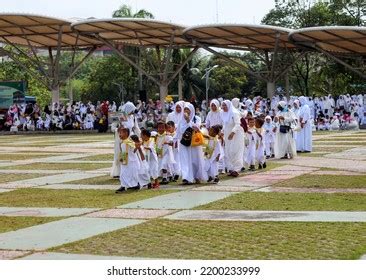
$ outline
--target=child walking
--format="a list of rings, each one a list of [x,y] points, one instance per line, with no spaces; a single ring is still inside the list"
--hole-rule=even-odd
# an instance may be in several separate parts
[[[143,143],[143,147],[146,161],[147,161],[149,168],[149,174],[153,181],[148,187],[155,188],[159,188],[159,181],[158,183],[159,172],[158,168],[159,168],[158,158],[156,152],[155,144],[155,140],[151,136],[151,132],[147,130],[141,130],[141,135]]]
[[[142,152],[140,147],[135,145],[135,143],[129,138],[130,132],[128,128],[120,127],[118,130],[121,141],[120,149],[120,158],[121,164],[120,171],[121,169],[120,176],[120,181],[121,187],[115,193],[120,193],[125,192],[128,188],[135,189],[139,189],[139,185],[138,174],[136,171],[140,169],[140,163],[136,151]]]
[[[220,125],[216,125],[209,128],[209,132],[207,146],[206,144],[204,152],[205,160],[205,172],[206,170],[208,177],[208,181],[206,182],[212,182],[216,185],[219,181],[218,163],[219,161],[222,157],[223,156],[221,143],[218,136],[219,135],[221,130],[221,126]]]

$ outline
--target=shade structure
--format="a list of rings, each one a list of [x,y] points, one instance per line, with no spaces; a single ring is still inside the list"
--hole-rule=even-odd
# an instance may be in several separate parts
[[[52,98],[53,102],[59,102],[60,86],[73,76],[83,63],[94,51],[99,46],[104,45],[100,41],[79,34],[71,29],[71,21],[45,16],[29,14],[18,14],[2,13],[0,16],[0,42],[12,47],[8,48],[1,47],[1,52],[9,57],[27,72],[39,81],[52,92]],[[60,70],[60,59],[62,51],[72,51],[72,57],[68,65],[68,69],[66,77],[62,77]],[[86,50],[85,54],[81,60],[75,62],[75,53],[80,50]],[[40,54],[39,49],[46,49],[48,53],[47,59],[40,59]]]
[[[202,25],[190,27],[184,30],[184,36],[193,43],[245,70],[245,71],[258,79],[267,83],[267,94],[269,98],[275,93],[275,82],[283,76],[300,57],[296,52],[298,49],[294,44],[289,41],[289,35],[292,30],[284,28],[266,25],[232,24],[212,24],[210,25]],[[227,54],[219,53],[212,47],[238,50],[249,51],[255,54],[257,58],[265,64],[265,72],[259,72],[251,68],[249,64],[245,65],[232,59]],[[287,59],[285,63],[281,63],[277,56],[281,53],[291,57],[291,59]]]
[[[0,41],[13,44],[27,46],[31,45],[32,47],[41,48],[54,48],[59,46],[63,48],[80,47],[89,47],[97,45],[101,45],[101,43],[96,40],[78,34],[71,29],[71,21],[51,17],[29,14],[0,14]]]
[[[246,49],[265,50],[272,51],[275,47],[277,39],[279,48],[294,49],[297,47],[290,42],[288,36],[292,30],[284,28],[272,26],[262,25],[234,24],[213,24],[211,25],[203,25],[190,27],[184,30],[184,36],[188,39],[203,43],[212,47],[231,48],[237,49],[238,48]]]
[[[124,44],[137,45],[147,47],[169,47],[167,46],[179,47],[190,46],[189,42],[183,38],[182,34],[185,27],[175,24],[155,20],[132,18],[114,18],[112,19],[106,19],[90,20],[74,23],[72,26],[73,29],[85,35],[97,35],[106,40],[110,41],[119,42]]]
[[[300,46],[311,48],[317,48],[335,54],[339,54],[354,55],[358,56],[362,55],[366,55],[366,27],[344,26],[327,26],[325,27],[316,27],[300,29],[290,33],[289,37],[292,42]]]
[[[141,78],[143,73],[147,78],[159,86],[160,92],[160,99],[163,103],[168,93],[168,86],[177,76],[184,66],[198,49],[198,47],[194,47],[190,42],[183,37],[184,26],[150,19],[132,18],[114,18],[112,19],[107,19],[89,20],[76,23],[72,25],[72,29],[83,35],[99,40],[112,49],[125,61],[126,61],[138,70]],[[140,58],[133,59],[127,56],[123,50],[123,45],[130,45],[139,47],[140,53],[145,56],[147,60],[150,60],[150,64],[154,65],[155,70],[150,71],[142,67]],[[178,49],[181,48],[187,48],[191,49],[189,55],[181,62],[175,64],[172,57],[173,49]],[[146,49],[151,48],[156,53],[157,61],[151,61],[151,54],[147,54]]]

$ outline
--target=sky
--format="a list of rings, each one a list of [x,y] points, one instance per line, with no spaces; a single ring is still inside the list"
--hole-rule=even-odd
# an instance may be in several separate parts
[[[274,5],[275,0],[102,0],[104,1],[96,0],[0,0],[0,13],[30,13],[62,18],[66,19],[77,18],[87,18],[91,17],[100,18],[110,18],[114,10],[118,9],[120,5],[126,4],[132,7],[134,11],[140,9],[145,9],[152,13],[156,19],[189,26],[191,25],[218,23],[236,23],[259,24],[264,16]],[[218,12],[218,22],[217,19],[217,10]]]

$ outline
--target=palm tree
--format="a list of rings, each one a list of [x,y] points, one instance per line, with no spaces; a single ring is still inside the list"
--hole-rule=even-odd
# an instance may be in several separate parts
[[[154,18],[153,14],[144,9],[141,9],[135,13],[134,14],[131,7],[125,4],[121,6],[120,7],[120,8],[114,11],[112,16],[115,18],[141,18],[154,19]]]
[[[119,9],[115,10],[112,15],[115,18],[139,18],[154,19],[154,15],[146,10],[145,9],[141,9],[135,13],[133,13],[131,6],[129,6],[125,4],[122,4]],[[140,49],[136,47],[128,47],[125,49],[126,53],[130,53],[136,56],[138,61],[138,64],[141,65],[141,56]],[[138,71],[138,88],[140,92],[143,90],[142,81],[142,75],[141,71]]]

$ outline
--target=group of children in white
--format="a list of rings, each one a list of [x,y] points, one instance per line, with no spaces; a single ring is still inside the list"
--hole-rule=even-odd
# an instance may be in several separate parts
[[[225,173],[229,176],[235,177],[246,170],[254,171],[257,164],[258,169],[267,168],[266,159],[271,157],[282,158],[291,158],[295,156],[297,151],[295,139],[299,139],[299,151],[311,151],[311,140],[310,111],[308,105],[304,104],[302,112],[298,118],[292,110],[288,110],[286,101],[279,101],[275,118],[261,114],[254,117],[252,112],[244,112],[239,109],[238,99],[219,101],[215,99],[210,102],[210,110],[203,125],[192,103],[181,101],[175,103],[173,112],[169,113],[164,122],[158,122],[157,131],[141,130],[134,115],[136,108],[133,103],[127,102],[123,107],[123,114],[119,124],[112,124],[112,129],[115,133],[115,146],[114,161],[111,173],[111,177],[119,177],[121,186],[115,193],[121,193],[128,189],[159,188],[160,184],[168,184],[181,178],[183,185],[198,184],[202,182],[219,183],[219,173]],[[304,99],[299,99],[304,103]]]

